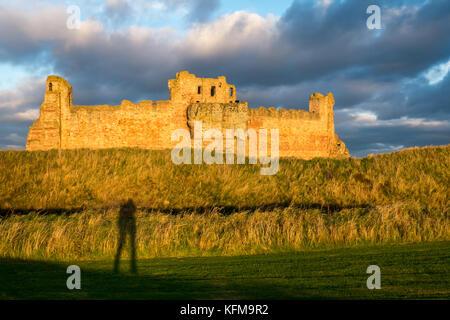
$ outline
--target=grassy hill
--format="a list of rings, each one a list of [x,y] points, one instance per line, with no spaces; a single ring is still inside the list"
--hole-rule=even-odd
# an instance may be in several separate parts
[[[450,240],[450,226],[448,213],[450,146],[440,147],[414,148],[398,152],[359,159],[317,159],[309,161],[294,159],[281,159],[279,172],[272,176],[261,176],[258,165],[172,165],[169,151],[152,151],[136,149],[86,150],[37,152],[15,151],[0,152],[0,212],[3,218],[0,222],[0,251],[3,255],[17,258],[56,259],[100,259],[113,257],[117,241],[117,215],[120,204],[130,197],[138,207],[136,215],[138,256],[143,258],[172,256],[235,255],[279,252],[348,246],[363,246],[379,244]]]
[[[0,208],[5,209],[49,209],[98,208],[118,206],[123,199],[132,198],[138,206],[157,209],[178,209],[211,207],[256,208],[267,206],[281,206],[296,205],[308,208],[317,206],[335,208],[376,206],[402,202],[415,202],[428,208],[442,208],[446,206],[449,193],[449,180],[450,146],[407,149],[403,151],[360,159],[335,160],[331,159],[317,159],[309,161],[294,159],[281,159],[279,172],[272,176],[259,175],[259,165],[172,165],[169,151],[152,151],[137,149],[86,150],[37,152],[15,151],[0,152]]]

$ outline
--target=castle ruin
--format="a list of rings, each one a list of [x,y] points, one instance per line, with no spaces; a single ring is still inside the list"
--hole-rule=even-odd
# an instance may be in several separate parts
[[[310,96],[309,111],[289,109],[291,110],[260,107],[256,109],[248,108],[248,103],[237,100],[236,86],[228,84],[225,77],[211,78],[199,78],[187,71],[177,72],[176,78],[168,81],[170,101],[155,101],[145,100],[138,103],[124,100],[118,105],[77,106],[72,104],[73,91],[71,85],[64,79],[54,75],[48,76],[46,83],[46,90],[39,117],[29,129],[26,146],[27,150],[71,149],[84,148],[96,149],[105,148],[135,147],[147,149],[171,149],[178,143],[170,140],[172,132],[177,129],[192,129],[193,121],[202,121],[204,130],[212,128],[221,130],[232,129],[268,129],[279,129],[279,157],[294,157],[306,159],[317,157],[328,157],[343,158],[349,156],[347,148],[335,133],[333,112],[334,98],[330,92],[325,96],[317,92]]]

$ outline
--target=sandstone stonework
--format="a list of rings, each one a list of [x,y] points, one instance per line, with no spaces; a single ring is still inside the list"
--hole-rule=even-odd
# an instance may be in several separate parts
[[[330,92],[325,97],[319,93],[311,94],[308,112],[303,110],[290,110],[261,107],[257,109],[248,108],[247,102],[239,102],[236,98],[236,87],[228,84],[225,77],[211,78],[198,78],[184,70],[176,74],[176,79],[169,79],[170,101],[143,101],[135,103],[125,100],[119,105],[76,106],[72,104],[73,91],[69,83],[61,77],[52,75],[47,78],[47,86],[39,117],[30,128],[26,145],[26,150],[41,150],[58,149],[135,147],[149,149],[162,149],[173,148],[178,142],[171,141],[171,134],[176,129],[192,130],[194,120],[202,121],[204,130],[215,128],[220,130],[231,129],[269,129],[279,129],[279,156],[284,157],[295,157],[309,159],[316,157],[349,157],[348,149],[335,133],[333,112],[334,98]]]

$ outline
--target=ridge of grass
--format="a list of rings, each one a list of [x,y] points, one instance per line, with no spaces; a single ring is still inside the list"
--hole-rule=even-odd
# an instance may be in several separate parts
[[[392,153],[357,159],[323,159],[303,160],[290,158],[280,159],[279,173],[271,176],[260,176],[259,165],[176,165],[172,163],[169,150],[159,151],[132,149],[25,151],[10,151],[0,152],[0,210],[38,210],[118,207],[123,200],[130,198],[140,207],[164,210],[194,208],[226,207],[240,209],[282,205],[286,206],[293,205],[309,208],[314,206],[336,208],[377,206],[412,201],[426,209],[435,208],[448,209],[450,174],[450,146],[414,148]]]

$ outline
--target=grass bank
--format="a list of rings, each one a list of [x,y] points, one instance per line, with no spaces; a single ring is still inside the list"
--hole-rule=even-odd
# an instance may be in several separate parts
[[[164,210],[213,207],[225,207],[238,209],[259,208],[266,206],[295,205],[307,208],[316,206],[334,208],[373,206],[412,201],[426,209],[433,208],[448,209],[450,146],[409,149],[398,152],[359,159],[316,159],[309,161],[294,159],[281,159],[278,174],[271,176],[261,176],[258,165],[174,165],[171,161],[169,151],[154,151],[135,149],[75,150],[39,152],[13,151],[0,152],[0,209],[25,210],[117,207],[123,199],[132,198],[137,206]]]

